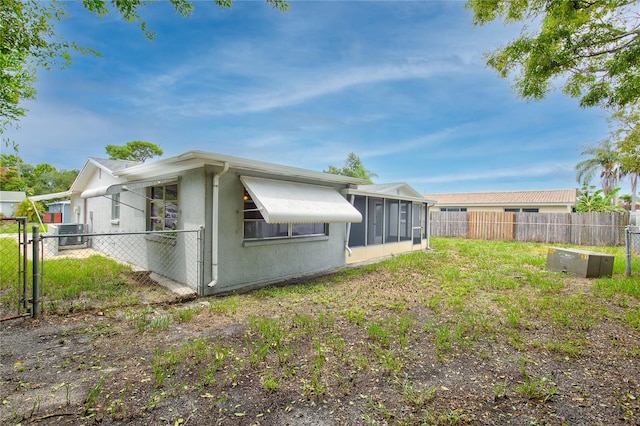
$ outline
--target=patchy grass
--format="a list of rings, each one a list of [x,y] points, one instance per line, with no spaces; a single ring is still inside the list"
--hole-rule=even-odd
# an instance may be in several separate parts
[[[59,391],[59,400],[36,399],[31,383],[46,382],[43,363],[37,364],[39,346],[3,353],[0,374],[12,378],[0,385],[7,420],[20,422],[64,412],[65,420],[90,416],[103,422],[225,424],[310,424],[321,417],[329,424],[599,424],[633,424],[640,407],[640,361],[640,279],[624,276],[624,257],[622,248],[586,248],[615,254],[613,278],[582,279],[544,270],[548,245],[451,239],[433,239],[434,251],[413,253],[295,285],[260,289],[254,293],[202,300],[185,305],[113,307],[113,287],[126,286],[117,270],[105,269],[109,291],[96,289],[92,306],[111,306],[103,317],[84,316],[82,324],[64,334],[65,345],[84,341],[92,350],[49,351],[52,367],[68,375],[64,382],[86,384],[76,393]],[[70,298],[86,297],[82,292],[68,289]],[[75,281],[93,280],[88,270],[84,279]],[[59,341],[60,327],[52,330]]]

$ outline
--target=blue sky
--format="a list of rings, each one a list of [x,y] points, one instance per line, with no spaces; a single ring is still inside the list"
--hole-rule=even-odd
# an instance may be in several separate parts
[[[290,10],[284,14],[259,1],[239,1],[229,11],[216,8],[212,2],[198,1],[192,18],[180,19],[166,2],[145,6],[142,13],[150,29],[157,33],[154,42],[145,38],[137,25],[124,22],[114,15],[101,19],[83,10],[75,1],[67,4],[70,16],[57,27],[66,38],[101,52],[101,57],[76,55],[70,69],[39,72],[37,101],[26,103],[29,113],[8,136],[20,145],[20,156],[30,165],[46,162],[60,169],[80,169],[88,157],[106,157],[105,145],[122,145],[131,140],[146,140],[161,146],[165,158],[191,150],[201,150],[318,170],[334,165],[341,167],[350,151],[358,154],[367,168],[377,174],[376,183],[405,181],[422,193],[576,188],[575,164],[583,159],[579,152],[606,137],[608,129],[604,110],[579,108],[577,100],[556,91],[543,101],[529,103],[516,97],[509,83],[484,65],[483,54],[511,41],[521,29],[497,24],[475,28],[463,1],[293,1]]]

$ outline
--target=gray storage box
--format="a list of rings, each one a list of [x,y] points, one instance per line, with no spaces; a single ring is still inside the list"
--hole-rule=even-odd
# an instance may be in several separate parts
[[[612,272],[614,260],[614,256],[606,254],[586,251],[573,249],[557,248],[552,248],[548,249],[546,268],[550,271],[567,273],[575,276],[589,278],[593,277],[612,276]]]

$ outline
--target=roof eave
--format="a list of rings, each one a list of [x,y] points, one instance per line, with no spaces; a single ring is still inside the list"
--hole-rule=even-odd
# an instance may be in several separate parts
[[[228,163],[230,168],[261,172],[275,175],[315,180],[345,185],[357,185],[366,183],[365,180],[320,172],[294,167],[224,155],[216,154],[200,151],[190,151],[183,154],[154,162],[135,166],[116,172],[117,177],[144,179],[178,173],[208,165],[223,166]]]

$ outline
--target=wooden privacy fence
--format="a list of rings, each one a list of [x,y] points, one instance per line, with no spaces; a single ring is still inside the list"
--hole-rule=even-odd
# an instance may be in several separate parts
[[[625,240],[625,228],[629,222],[629,213],[533,213],[487,212],[476,211],[466,212],[444,212],[432,211],[430,215],[430,235],[434,237],[452,237],[493,240],[509,240],[529,242],[562,243],[577,245],[612,246],[623,245]]]
[[[468,238],[473,239],[498,240],[514,240],[514,235],[515,213],[509,212],[494,212],[472,211],[468,213]]]

